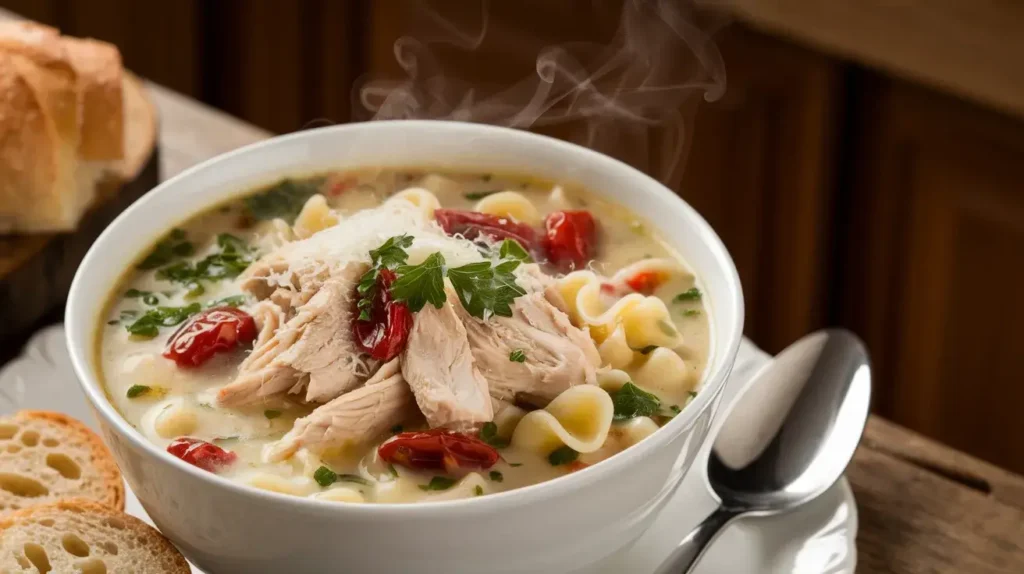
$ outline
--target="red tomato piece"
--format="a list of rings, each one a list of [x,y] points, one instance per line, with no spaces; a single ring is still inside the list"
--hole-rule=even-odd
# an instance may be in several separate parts
[[[241,344],[247,344],[256,338],[256,327],[254,319],[244,311],[231,307],[225,306],[207,310],[192,317],[173,334],[166,345],[163,356],[174,361],[181,367],[198,367],[211,358],[214,354],[230,350]]]
[[[357,182],[357,179],[353,177],[340,178],[334,177],[332,178],[328,178],[327,195],[335,197],[339,196],[349,189],[353,188]]]
[[[459,234],[472,241],[481,235],[487,235],[497,239],[513,239],[519,242],[522,247],[528,251],[533,250],[536,240],[535,230],[528,225],[516,222],[509,218],[476,212],[446,209],[436,209],[434,215],[436,220],[448,235]]]
[[[387,269],[381,269],[378,274],[369,321],[353,320],[353,331],[356,343],[363,351],[380,360],[387,361],[398,355],[404,348],[413,323],[412,314],[405,303],[392,301],[390,286],[396,279],[395,273]],[[358,316],[358,309],[353,312]]]
[[[188,463],[210,472],[217,472],[222,468],[234,462],[237,458],[236,453],[228,451],[208,442],[198,439],[186,437],[181,437],[174,440],[167,448],[167,452]]]
[[[549,214],[545,220],[545,235],[543,241],[543,246],[549,261],[556,266],[564,270],[581,269],[593,256],[593,251],[596,240],[596,226],[593,216],[587,211],[557,211]]]
[[[625,281],[628,286],[635,291],[647,295],[652,294],[658,287],[664,283],[667,277],[664,273],[656,271],[646,271],[637,273],[629,278]]]
[[[567,465],[569,472],[576,472],[580,470],[584,469],[590,466],[589,464],[582,462],[577,460],[572,462]]]
[[[462,470],[473,470],[488,469],[500,459],[498,451],[478,438],[445,429],[432,429],[427,431],[400,433],[382,444],[378,450],[379,457],[388,462],[417,470],[435,469],[452,473]]]

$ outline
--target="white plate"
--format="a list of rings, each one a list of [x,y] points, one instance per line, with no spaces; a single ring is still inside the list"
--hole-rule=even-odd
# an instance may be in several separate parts
[[[697,569],[698,574],[729,573],[853,574],[856,562],[857,511],[852,493],[844,478],[822,497],[797,511],[782,516],[743,520],[730,527],[712,547]],[[0,414],[9,414],[21,409],[43,409],[66,413],[97,429],[94,417],[74,378],[64,340],[64,329],[58,325],[41,330],[29,341],[21,357],[12,361],[0,371]],[[650,530],[631,547],[612,557],[591,572],[611,574],[652,572],[669,551],[696,523],[695,518],[684,518],[710,513],[715,503],[707,492],[701,473],[695,470],[688,475]],[[732,376],[725,389],[721,409],[725,408],[754,372],[771,358],[744,340]],[[138,500],[126,485],[126,512],[152,524]],[[693,469],[703,468],[703,452],[694,463]]]

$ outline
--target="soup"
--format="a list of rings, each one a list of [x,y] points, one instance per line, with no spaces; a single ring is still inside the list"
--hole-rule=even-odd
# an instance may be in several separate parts
[[[571,186],[517,176],[373,169],[287,179],[191,218],[143,253],[112,295],[98,337],[99,366],[109,399],[130,424],[169,453],[206,470],[257,488],[339,502],[397,503],[481,496],[545,481],[599,463],[649,436],[683,409],[696,394],[709,356],[709,322],[700,287],[682,259],[628,209]]]

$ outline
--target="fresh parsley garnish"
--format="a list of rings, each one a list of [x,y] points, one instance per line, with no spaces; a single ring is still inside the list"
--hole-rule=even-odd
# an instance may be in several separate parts
[[[694,287],[686,291],[677,295],[674,299],[674,301],[679,302],[698,301],[703,297],[701,292],[698,288]]]
[[[695,399],[698,393],[695,391],[688,391],[688,396],[689,400]]]
[[[503,482],[503,474],[498,471],[490,471],[489,476],[490,480],[497,482]]]
[[[512,317],[511,304],[515,298],[527,294],[516,282],[513,272],[521,263],[517,260],[504,260],[495,264],[489,261],[468,264],[457,268],[449,269],[447,275],[465,310],[474,316],[486,320],[493,315]]]
[[[483,488],[479,485],[475,485],[474,490],[475,497],[476,496],[480,496],[484,494]]]
[[[148,311],[132,323],[126,326],[126,330],[131,334],[140,337],[151,338],[159,335],[159,328],[178,325],[202,309],[201,304],[197,302],[183,307],[157,307]]]
[[[336,481],[346,482],[350,482],[365,485],[370,485],[369,481],[362,477],[358,475],[350,474],[338,474],[336,477]]]
[[[210,308],[222,306],[238,307],[246,303],[246,296],[240,294],[226,297],[216,300],[208,302],[206,306]]]
[[[399,476],[398,472],[394,466],[393,464],[389,464],[388,467],[389,474],[394,478],[396,478]]]
[[[220,251],[193,263],[184,261],[164,267],[157,271],[157,278],[184,285],[189,290],[186,296],[195,297],[206,291],[200,281],[215,281],[234,278],[241,274],[255,259],[256,254],[240,239],[230,234],[219,234],[216,239]]]
[[[669,410],[674,414],[678,414],[681,412],[681,408],[677,405],[670,405]]]
[[[166,238],[157,243],[152,252],[137,265],[137,269],[148,270],[157,268],[167,264],[178,258],[191,256],[194,252],[194,247],[192,243],[186,240],[186,235],[184,231],[180,229],[174,229]]]
[[[481,428],[479,434],[479,438],[484,442],[496,448],[506,448],[509,444],[509,440],[499,435],[497,425],[493,422],[486,422]]]
[[[149,386],[136,384],[131,386],[126,393],[127,398],[132,399],[145,395],[151,391],[151,387]]]
[[[509,359],[511,362],[524,363],[526,359],[526,353],[521,349],[516,349],[510,352]]]
[[[329,486],[338,480],[338,474],[331,470],[325,466],[321,466],[315,470],[313,477],[315,481],[322,487],[327,487]]]
[[[469,192],[464,194],[464,197],[469,200],[479,200],[499,192],[501,190],[487,190],[483,191]]]
[[[401,265],[396,271],[398,278],[391,286],[392,297],[397,301],[404,301],[411,312],[418,312],[428,303],[439,309],[447,299],[444,289],[444,268],[445,260],[440,252],[435,252],[418,265]]]
[[[614,420],[620,421],[642,416],[650,416],[657,412],[660,406],[660,401],[657,396],[642,390],[631,382],[627,382],[618,390],[611,394],[614,408]]]
[[[265,419],[272,420],[281,416],[281,411],[277,410],[268,409],[264,411]]]
[[[323,183],[323,178],[296,180],[286,178],[262,191],[248,197],[244,201],[250,215],[257,220],[264,220],[280,218],[291,224],[295,219],[308,199],[319,191]]]
[[[701,314],[701,311],[698,309],[688,309],[683,312],[683,316],[690,317],[697,316]]]
[[[442,491],[451,488],[456,482],[456,480],[451,478],[440,476],[434,476],[427,485],[419,485],[419,489],[426,491]]]
[[[506,238],[501,242],[499,250],[499,258],[504,260],[513,259],[528,263],[533,261],[532,257],[518,241]]]
[[[413,237],[407,234],[389,238],[378,248],[369,252],[371,259],[371,267],[361,278],[357,288],[359,299],[357,307],[360,312],[358,320],[368,322],[371,318],[371,313],[377,286],[377,278],[382,269],[394,270],[405,264],[408,258],[406,248],[410,247],[413,241]]]
[[[522,466],[523,463],[514,463],[510,462],[508,463],[510,467],[517,467]]]
[[[558,466],[571,463],[577,459],[579,454],[578,452],[567,446],[563,446],[551,452],[548,456],[549,463],[553,466]]]

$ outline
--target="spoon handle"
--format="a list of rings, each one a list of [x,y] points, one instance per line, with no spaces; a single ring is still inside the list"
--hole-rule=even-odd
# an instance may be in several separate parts
[[[738,511],[719,506],[714,512],[698,525],[694,529],[671,553],[656,570],[655,574],[687,574],[691,571],[712,541],[717,537],[725,526],[743,513]]]

